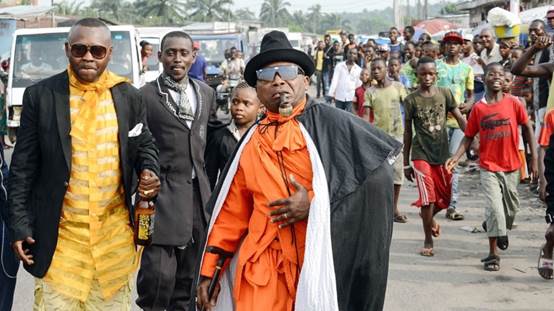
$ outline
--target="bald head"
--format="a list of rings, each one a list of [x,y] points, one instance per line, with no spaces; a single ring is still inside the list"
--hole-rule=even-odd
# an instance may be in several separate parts
[[[76,37],[80,37],[84,34],[81,33],[84,31],[89,34],[94,34],[94,36],[97,40],[101,40],[106,46],[111,46],[112,43],[111,38],[111,33],[107,25],[100,20],[95,18],[85,18],[76,22],[71,28],[69,32],[67,41],[71,45],[76,39]]]
[[[483,29],[480,33],[480,36],[487,35],[491,37],[491,38],[495,38],[495,33],[491,30],[493,29],[487,28]]]
[[[486,28],[481,31],[480,35],[481,41],[482,39],[483,47],[485,48],[489,51],[494,47],[495,41],[495,35],[491,28]]]
[[[97,19],[90,18],[86,18],[77,22],[71,29],[68,36],[68,41],[65,45],[65,51],[69,61],[72,70],[82,82],[91,83],[97,81],[107,67],[112,55],[112,43],[110,30],[104,23]]]

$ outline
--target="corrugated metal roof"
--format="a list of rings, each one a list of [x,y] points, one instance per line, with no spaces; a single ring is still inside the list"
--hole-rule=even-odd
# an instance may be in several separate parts
[[[41,6],[23,5],[15,6],[3,8],[0,8],[0,15],[13,17],[20,18],[32,16],[43,15],[47,13],[51,10],[51,6]]]
[[[459,10],[469,10],[477,8],[483,6],[492,6],[501,5],[505,3],[507,1],[503,0],[478,0],[474,1],[467,1],[460,3],[456,4],[456,8]]]

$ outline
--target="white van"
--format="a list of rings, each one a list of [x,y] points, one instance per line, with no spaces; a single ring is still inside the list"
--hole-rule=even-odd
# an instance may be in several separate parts
[[[10,139],[14,140],[15,129],[19,126],[22,104],[22,99],[25,88],[42,80],[65,70],[69,64],[64,50],[64,44],[67,40],[70,27],[19,29],[14,34],[11,51],[11,59],[7,89],[6,106],[8,118],[7,122]],[[113,49],[112,57],[108,69],[117,74],[128,78],[135,87],[141,87],[140,60],[140,51],[137,33],[134,26],[109,26],[112,35]]]
[[[153,53],[147,60],[147,67],[144,73],[144,78],[145,82],[153,81],[163,72],[163,68],[158,59],[158,52],[160,48],[161,41],[166,34],[172,31],[182,31],[182,29],[173,27],[138,27],[137,29],[140,39],[139,43],[143,40],[147,42],[151,45],[153,49]]]
[[[303,37],[302,33],[298,32],[290,32],[287,34],[287,38],[291,44],[293,48],[302,51],[304,51],[302,46],[303,42]]]

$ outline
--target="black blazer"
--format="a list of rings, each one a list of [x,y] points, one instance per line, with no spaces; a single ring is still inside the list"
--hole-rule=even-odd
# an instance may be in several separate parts
[[[190,129],[185,121],[176,116],[170,106],[173,99],[159,77],[141,88],[140,92],[147,111],[147,120],[160,153],[160,172],[161,189],[156,202],[156,214],[153,239],[153,244],[179,246],[185,245],[192,239],[193,215],[195,209],[203,209],[211,193],[209,182],[205,169],[204,156],[208,127],[217,124],[215,113],[215,91],[204,83],[194,79],[189,79],[196,93],[197,103],[195,117]],[[194,190],[192,176],[192,168],[194,168],[200,194],[202,206],[194,206],[193,194]],[[204,212],[205,222],[209,220],[209,213]]]
[[[34,256],[35,264],[24,268],[36,277],[43,277],[48,269],[58,240],[58,228],[63,201],[70,176],[71,164],[71,152],[69,90],[68,73],[64,71],[27,88],[23,96],[23,107],[20,125],[17,135],[17,142],[12,158],[8,187],[8,221],[14,240],[21,240],[30,235],[37,242],[28,248]],[[127,82],[114,86],[111,90],[117,116],[120,158],[126,205],[129,209],[132,222],[133,210],[131,203],[133,176],[144,169],[150,169],[159,176],[158,152],[146,123],[145,108],[141,102],[139,92]],[[140,135],[129,138],[129,133],[139,122],[144,125]]]
[[[212,131],[212,132],[208,137],[208,141],[205,154],[206,168],[207,173],[210,183],[211,188],[214,189],[218,179],[219,174],[222,173],[227,163],[232,156],[235,148],[239,142],[237,140],[233,135],[228,128],[228,126],[223,126]]]

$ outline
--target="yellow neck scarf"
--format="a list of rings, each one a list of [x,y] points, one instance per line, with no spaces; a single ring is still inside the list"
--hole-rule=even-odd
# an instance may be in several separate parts
[[[69,85],[84,92],[82,99],[82,105],[79,110],[79,112],[72,121],[70,135],[78,138],[84,140],[88,131],[95,129],[96,118],[95,114],[96,110],[96,105],[100,96],[114,86],[123,82],[127,82],[128,80],[113,73],[107,70],[105,70],[96,82],[90,83],[81,82],[73,71],[69,65],[68,67]]]

